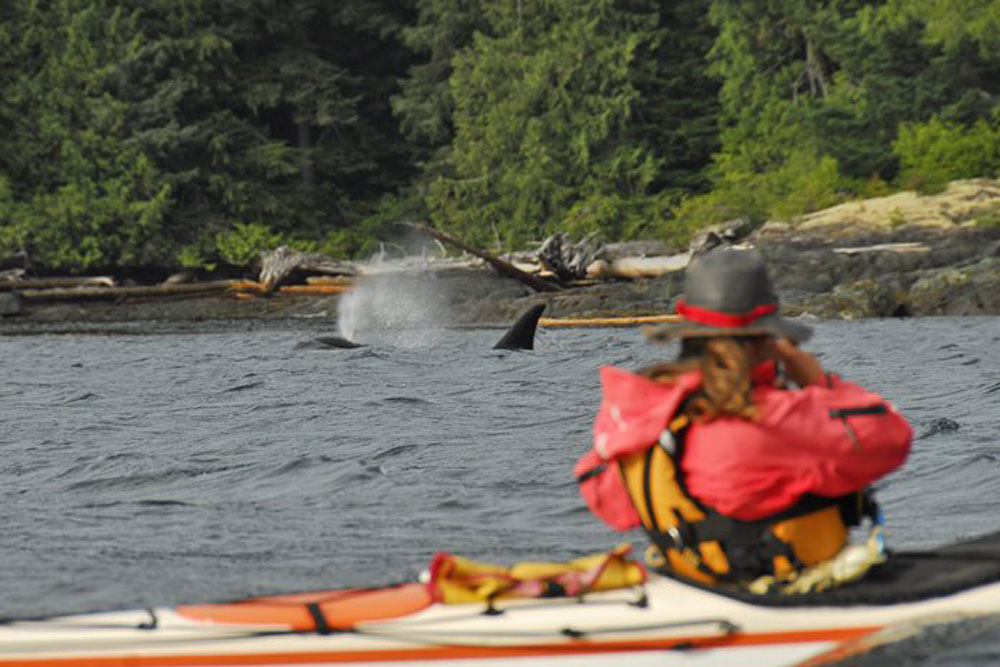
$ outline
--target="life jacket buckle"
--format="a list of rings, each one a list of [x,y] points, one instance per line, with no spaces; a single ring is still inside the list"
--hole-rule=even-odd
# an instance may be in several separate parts
[[[670,526],[666,529],[668,534],[676,546],[678,550],[683,550],[687,549],[686,541],[676,526]]]
[[[671,456],[675,454],[677,449],[675,435],[668,429],[664,429],[660,435],[657,443]]]

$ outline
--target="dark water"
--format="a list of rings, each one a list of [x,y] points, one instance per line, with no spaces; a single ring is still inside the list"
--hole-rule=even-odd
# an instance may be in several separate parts
[[[267,329],[250,332],[160,335],[0,337],[3,380],[0,384],[0,479],[4,527],[0,550],[0,616],[19,616],[236,598],[258,594],[399,581],[414,577],[438,549],[505,563],[522,558],[563,558],[608,548],[622,539],[589,516],[578,497],[570,469],[587,445],[590,423],[599,400],[598,365],[636,367],[670,353],[646,344],[638,330],[543,330],[534,353],[491,351],[499,330],[413,332],[357,350],[295,350],[295,343],[319,332]],[[1000,529],[1000,317],[819,323],[812,347],[828,367],[890,397],[914,425],[919,437],[906,467],[885,481],[882,495],[894,547],[927,547]]]

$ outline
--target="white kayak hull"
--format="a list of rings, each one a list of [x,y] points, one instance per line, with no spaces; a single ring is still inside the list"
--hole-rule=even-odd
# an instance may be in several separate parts
[[[83,667],[197,665],[451,664],[574,665],[650,664],[719,665],[785,665],[832,660],[900,635],[903,628],[1000,612],[1000,583],[980,585],[957,593],[914,602],[884,605],[779,607],[750,604],[657,575],[642,588],[590,594],[583,599],[510,600],[496,603],[489,614],[483,604],[432,605],[400,617],[356,623],[351,629],[291,630],[286,623],[229,623],[205,618],[183,608],[95,613],[7,623],[0,627],[0,666]]]

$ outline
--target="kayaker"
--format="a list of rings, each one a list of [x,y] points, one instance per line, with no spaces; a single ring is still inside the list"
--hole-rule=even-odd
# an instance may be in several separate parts
[[[846,545],[849,525],[856,524],[871,505],[864,489],[906,460],[913,429],[885,398],[826,371],[814,355],[798,347],[812,335],[810,327],[779,316],[777,299],[762,256],[756,251],[727,249],[708,252],[691,262],[686,272],[683,297],[675,305],[681,321],[647,329],[647,337],[656,344],[680,340],[680,358],[635,372],[612,367],[601,369],[603,399],[594,426],[593,448],[578,462],[575,472],[589,508],[612,527],[623,530],[643,526],[653,543],[653,562],[669,572],[705,583],[746,582],[761,577],[788,579],[808,567],[831,560]]]

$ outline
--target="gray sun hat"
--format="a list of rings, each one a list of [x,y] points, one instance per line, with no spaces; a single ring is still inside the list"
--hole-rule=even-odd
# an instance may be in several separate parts
[[[807,341],[812,335],[812,327],[778,316],[778,300],[761,254],[755,250],[719,249],[698,256],[686,269],[683,297],[677,301],[676,310],[683,320],[645,328],[645,336],[652,342],[667,342],[676,338],[696,336],[732,336],[771,335],[788,338],[797,343]]]

